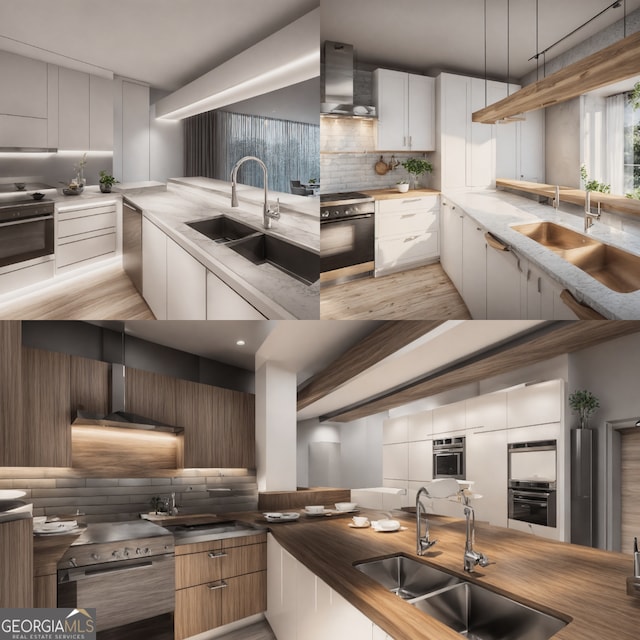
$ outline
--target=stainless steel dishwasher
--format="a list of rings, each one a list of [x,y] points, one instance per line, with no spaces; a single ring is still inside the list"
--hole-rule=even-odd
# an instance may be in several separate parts
[[[123,201],[123,268],[139,293],[142,295],[142,210],[138,208],[126,201]]]

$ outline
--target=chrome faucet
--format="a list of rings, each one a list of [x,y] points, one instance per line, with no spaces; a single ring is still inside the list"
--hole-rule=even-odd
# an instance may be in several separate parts
[[[464,511],[466,518],[466,539],[464,555],[464,570],[468,572],[473,572],[475,566],[479,564],[481,567],[485,567],[490,563],[486,555],[473,549],[473,545],[475,534],[475,516],[474,509],[468,503],[468,498],[465,503]]]
[[[553,202],[553,206],[557,214],[558,210],[559,212],[560,198],[560,190],[559,185],[555,185],[555,193]]]
[[[257,157],[253,156],[246,156],[238,160],[232,169],[231,176],[232,189],[231,194],[231,207],[238,207],[237,190],[237,173],[241,165],[248,160],[253,160],[259,163],[263,170],[264,184],[263,224],[264,228],[269,229],[272,227],[272,220],[277,220],[280,218],[279,203],[278,199],[275,212],[269,208],[268,197],[268,172],[265,163]]]
[[[594,223],[594,221],[599,220],[601,216],[601,204],[602,203],[598,202],[598,214],[591,213],[591,191],[587,189],[585,200],[585,213],[584,228],[585,234]]]
[[[416,549],[417,555],[422,556],[426,550],[427,550],[437,542],[437,540],[430,540],[427,516],[426,511],[420,501],[421,495],[429,496],[428,490],[423,486],[418,491],[416,497]],[[421,516],[424,511],[425,519],[425,536],[421,535],[422,524],[421,526]]]

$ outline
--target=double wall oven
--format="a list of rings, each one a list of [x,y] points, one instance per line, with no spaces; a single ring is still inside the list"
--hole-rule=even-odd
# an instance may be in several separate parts
[[[344,277],[365,276],[373,272],[374,266],[375,218],[375,205],[373,197],[359,192],[343,192],[321,195],[320,243],[320,261],[322,274],[351,267],[355,267]]]
[[[557,518],[556,483],[556,440],[551,440],[509,444],[508,450],[509,460],[508,514],[511,519],[548,527],[556,527]]]
[[[54,257],[54,202],[46,200],[36,201],[23,199],[0,203],[0,273],[14,270],[23,266],[28,266],[42,262],[53,261]]]
[[[434,439],[433,444],[433,475],[434,479],[445,478],[465,479],[465,436],[438,439]]]

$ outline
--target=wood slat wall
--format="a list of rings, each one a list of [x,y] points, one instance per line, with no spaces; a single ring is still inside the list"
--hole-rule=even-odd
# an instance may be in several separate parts
[[[332,507],[337,502],[351,502],[351,493],[349,489],[316,488],[287,492],[267,492],[259,493],[258,504],[259,511],[279,511],[291,509],[298,509],[308,505],[323,505]]]
[[[2,356],[0,360],[0,465],[12,465],[17,454],[24,450],[26,434],[23,429],[15,427],[21,425],[22,415],[21,386],[21,323],[17,321],[2,321],[0,325],[0,352]]]
[[[622,442],[621,447],[621,549],[623,553],[631,553],[633,549],[633,541],[634,537],[640,538],[640,431],[621,431]]]
[[[23,519],[0,523],[0,608],[29,608],[33,606],[33,541],[32,518]]]

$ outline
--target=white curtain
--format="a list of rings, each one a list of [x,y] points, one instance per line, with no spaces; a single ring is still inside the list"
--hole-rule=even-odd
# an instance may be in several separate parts
[[[605,181],[611,185],[611,192],[614,194],[624,194],[624,117],[626,97],[623,93],[606,98],[606,162],[607,176]]]

